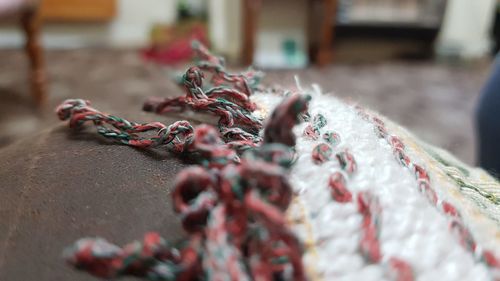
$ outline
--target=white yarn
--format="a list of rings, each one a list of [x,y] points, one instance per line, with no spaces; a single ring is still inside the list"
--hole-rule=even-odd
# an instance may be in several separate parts
[[[310,116],[320,113],[329,121],[322,131],[334,131],[340,134],[341,143],[333,149],[335,153],[347,147],[356,159],[358,171],[352,176],[346,176],[348,189],[354,194],[368,190],[379,198],[382,208],[381,234],[379,239],[383,256],[381,264],[368,264],[359,253],[359,242],[361,235],[361,216],[358,212],[355,200],[349,203],[339,203],[332,200],[328,186],[328,178],[334,171],[341,171],[339,163],[334,159],[321,165],[314,164],[311,156],[312,148],[322,140],[314,141],[304,138],[302,132],[307,124],[301,124],[294,129],[297,139],[296,149],[298,157],[290,175],[290,181],[299,197],[289,210],[291,220],[300,220],[304,213],[308,224],[295,223],[292,227],[299,237],[307,245],[304,257],[305,266],[321,280],[390,280],[386,263],[389,258],[396,257],[401,258],[410,264],[417,280],[488,280],[493,279],[485,265],[474,260],[473,256],[463,248],[450,231],[447,218],[441,213],[418,191],[414,175],[396,161],[391,148],[387,142],[376,135],[373,124],[362,119],[353,107],[330,95],[323,95],[317,86],[305,91],[312,97],[309,107]],[[275,95],[258,93],[252,98],[259,104],[264,104],[271,110],[282,99]]]

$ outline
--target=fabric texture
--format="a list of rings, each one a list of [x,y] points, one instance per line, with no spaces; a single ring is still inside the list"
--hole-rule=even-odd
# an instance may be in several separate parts
[[[478,144],[479,165],[493,174],[500,178],[500,112],[500,56],[497,55],[490,77],[484,87],[481,95],[476,113]]]
[[[321,93],[318,87],[299,89],[299,91],[313,96],[308,109],[312,116],[322,115],[326,124],[317,131],[318,135],[335,132],[341,140],[329,145],[328,155],[337,155],[337,157],[320,157],[321,161],[317,161],[317,147],[326,145],[325,139],[311,137],[311,124],[304,123],[296,127],[297,147],[297,160],[291,172],[291,181],[297,196],[289,209],[289,216],[296,232],[306,247],[303,260],[312,280],[496,280],[500,273],[497,258],[492,258],[500,252],[500,246],[498,222],[500,218],[498,207],[500,195],[500,186],[497,181],[481,169],[468,167],[444,151],[424,143],[407,131],[380,115]],[[272,105],[275,98],[271,95],[256,95],[256,104]]]

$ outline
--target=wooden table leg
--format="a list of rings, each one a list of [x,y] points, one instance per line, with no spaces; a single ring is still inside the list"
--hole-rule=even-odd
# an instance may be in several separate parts
[[[26,50],[30,63],[30,77],[31,89],[33,97],[37,106],[41,106],[45,103],[47,98],[46,79],[43,50],[40,41],[40,28],[41,24],[39,12],[39,7],[30,7],[23,11],[21,19],[26,38]]]
[[[258,16],[260,9],[260,0],[244,0],[243,3],[242,17],[243,19],[243,37],[242,56],[244,65],[249,65],[253,64],[253,60],[254,56],[256,39]]]
[[[319,44],[317,53],[315,57],[316,62],[319,66],[323,66],[331,63],[333,56],[333,44],[335,26],[336,20],[337,4],[337,0],[323,0],[323,4],[322,11],[323,11],[320,29],[320,33]]]

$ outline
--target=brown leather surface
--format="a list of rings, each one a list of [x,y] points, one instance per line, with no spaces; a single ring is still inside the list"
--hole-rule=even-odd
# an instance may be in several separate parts
[[[159,231],[163,237],[174,239],[179,238],[182,231],[170,205],[170,194],[175,176],[184,166],[178,159],[165,153],[157,152],[146,152],[122,145],[108,144],[91,129],[75,132],[62,125],[28,138],[0,150],[0,280],[8,281],[15,280],[95,280],[94,278],[69,268],[63,260],[61,254],[64,248],[83,236],[101,236],[120,245],[141,238],[146,231]]]

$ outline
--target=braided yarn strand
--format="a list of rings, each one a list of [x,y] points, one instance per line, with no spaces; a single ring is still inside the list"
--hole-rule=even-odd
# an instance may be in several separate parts
[[[69,120],[70,128],[81,128],[86,123],[92,123],[100,135],[115,142],[143,149],[163,147],[177,154],[194,156],[200,165],[185,169],[177,176],[172,197],[175,212],[179,214],[183,227],[187,234],[185,239],[172,245],[156,233],[147,233],[142,241],[137,241],[122,247],[116,246],[101,238],[82,238],[64,252],[69,265],[101,278],[116,278],[130,275],[152,280],[306,280],[302,264],[302,248],[293,233],[288,229],[284,213],[292,199],[292,190],[287,178],[287,173],[294,160],[295,138],[291,130],[307,110],[308,96],[291,95],[278,106],[268,121],[261,138],[262,121],[251,114],[255,107],[249,97],[258,84],[261,74],[250,71],[242,74],[230,74],[225,71],[223,60],[210,54],[204,46],[196,43],[193,46],[199,58],[198,67],[190,67],[183,76],[184,96],[172,99],[150,100],[143,109],[161,114],[189,110],[208,113],[219,117],[218,129],[208,125],[201,125],[194,128],[186,121],[178,121],[168,126],[158,122],[140,124],[101,112],[91,107],[88,101],[77,99],[64,101],[56,110],[60,120]],[[212,74],[211,82],[212,88],[203,88],[204,72]]]
[[[257,89],[263,76],[263,72],[255,71],[251,69],[245,72],[233,74],[228,72],[225,68],[225,63],[223,57],[218,57],[210,53],[208,49],[204,45],[197,41],[193,41],[192,45],[197,61],[198,67],[207,72],[211,72],[212,76],[211,83],[216,86],[224,86],[232,85],[237,90],[248,96],[252,95],[253,91]]]
[[[192,67],[188,69],[183,77],[183,83],[186,95],[174,98],[167,98],[160,100],[157,98],[149,99],[144,105],[143,110],[150,112],[154,112],[158,114],[167,114],[173,112],[182,112],[188,109],[197,112],[207,113],[219,117],[218,123],[219,127],[232,127],[237,126],[245,129],[251,133],[256,134],[262,127],[262,121],[250,114],[255,109],[255,105],[249,99],[247,95],[235,89],[220,87],[214,87],[207,90],[202,89],[203,84],[204,74],[200,68],[196,67]]]
[[[172,197],[174,209],[180,216],[187,238],[175,245],[170,244],[156,233],[148,233],[141,242],[137,241],[120,248],[100,238],[83,238],[65,251],[66,260],[76,268],[102,278],[114,278],[130,275],[153,280],[306,280],[302,264],[302,248],[293,233],[287,227],[284,213],[291,201],[292,189],[287,179],[287,172],[293,160],[293,150],[287,145],[296,143],[293,134],[284,132],[291,129],[298,120],[298,115],[307,110],[308,97],[293,95],[284,101],[272,115],[266,128],[262,145],[246,151],[238,161],[230,161],[237,156],[236,150],[222,140],[216,129],[208,125],[202,125],[192,130],[183,145],[190,151],[196,151],[204,161],[202,166],[196,166],[185,169],[177,177]],[[146,148],[165,143],[136,136],[147,127],[162,132],[169,129],[163,125],[140,125],[101,113],[89,107],[88,102],[80,100],[69,100],[62,104],[57,111],[61,119],[69,119],[72,127],[79,126],[90,119],[99,128],[108,125],[124,136],[122,143]],[[150,146],[133,145],[147,139]],[[177,135],[172,134],[168,139],[176,140]],[[273,134],[279,128],[280,134]],[[112,135],[103,135],[115,139]]]
[[[91,107],[89,101],[78,99],[70,99],[65,101],[57,107],[56,112],[60,120],[69,120],[69,124],[70,128],[81,128],[87,122],[93,123],[97,129],[97,132],[104,137],[123,144],[141,148],[152,148],[165,145],[171,150],[178,153],[184,152],[192,140],[194,130],[188,121],[178,121],[168,126],[159,122],[145,123],[139,123],[131,122],[122,118],[103,113]],[[148,137],[139,135],[153,131],[156,132],[157,136]]]
[[[251,114],[257,107],[249,98],[258,86],[263,75],[261,72],[250,70],[241,74],[233,74],[228,72],[225,68],[225,64],[223,59],[210,53],[206,47],[196,41],[191,44],[197,58],[197,66],[188,69],[182,78],[182,86],[185,92],[184,96],[173,98],[151,98],[144,104],[143,109],[149,112],[154,112],[158,114],[167,114],[171,112],[182,112],[188,109],[197,112],[207,113],[219,117],[218,123],[221,133],[228,128],[237,128],[246,133],[253,136],[253,141],[258,143],[262,140],[257,136],[262,126],[262,121]],[[205,87],[203,82],[206,73],[211,75],[209,86]]]

